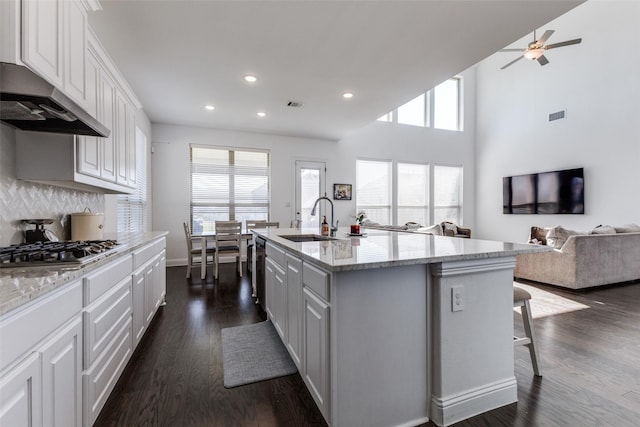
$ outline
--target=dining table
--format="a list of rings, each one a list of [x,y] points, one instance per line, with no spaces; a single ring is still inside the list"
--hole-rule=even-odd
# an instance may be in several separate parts
[[[205,232],[197,234],[192,234],[192,238],[200,238],[202,251],[201,256],[203,261],[201,264],[201,279],[206,279],[206,269],[207,243],[212,240],[215,241],[215,237],[216,233],[213,231],[209,232]],[[241,239],[247,241],[247,245],[253,238],[253,233],[249,230],[243,229],[242,232]]]

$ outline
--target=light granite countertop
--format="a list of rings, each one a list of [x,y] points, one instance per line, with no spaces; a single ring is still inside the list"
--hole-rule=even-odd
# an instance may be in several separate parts
[[[49,266],[0,268],[0,316],[5,314],[35,299],[71,282],[108,263],[154,240],[167,235],[167,232],[161,231],[159,232],[131,233],[105,233],[104,239],[116,239],[119,244],[115,252],[104,258],[83,265],[59,264]]]
[[[484,259],[514,256],[527,253],[544,252],[551,249],[543,246],[474,239],[470,239],[439,236],[417,232],[392,231],[362,228],[363,236],[353,237],[348,235],[349,229],[345,227],[337,231],[335,240],[304,242],[294,242],[280,236],[307,234],[320,234],[316,228],[303,230],[277,228],[253,230],[253,232],[271,242],[328,271],[343,271],[382,268],[404,265],[421,264]]]

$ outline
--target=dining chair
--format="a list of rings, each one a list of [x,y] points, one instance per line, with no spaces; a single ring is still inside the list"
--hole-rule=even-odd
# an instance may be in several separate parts
[[[202,261],[202,253],[201,238],[192,236],[188,222],[184,222],[183,225],[187,246],[187,267],[186,278],[191,278],[191,271],[194,264],[201,264],[202,262],[209,263],[209,257],[211,257],[211,264],[213,264],[215,252],[216,251],[215,246],[211,246],[207,245],[206,252],[206,259]],[[193,259],[198,257],[199,261]]]
[[[279,228],[279,222],[271,222],[264,220],[245,220],[245,227],[248,232],[253,229],[261,229],[273,227],[275,228]],[[247,246],[247,270],[251,272],[252,270],[252,265],[254,242],[253,237]]]
[[[517,286],[513,286],[513,308],[520,307],[526,337],[520,337],[514,336],[514,346],[524,345],[524,346],[528,347],[533,370],[536,376],[542,376],[541,372],[536,340],[531,309],[529,301],[531,300],[531,294],[523,288]]]
[[[236,258],[237,270],[241,278],[242,276],[241,243],[242,235],[242,226],[241,222],[233,221],[215,221],[215,242],[216,246],[215,259],[215,271],[214,275],[215,279],[218,279],[218,273],[219,269],[220,257],[233,256]]]

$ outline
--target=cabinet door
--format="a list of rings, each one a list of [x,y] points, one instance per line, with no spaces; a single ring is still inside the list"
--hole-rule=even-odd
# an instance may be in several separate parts
[[[88,32],[87,13],[81,1],[77,0],[62,0],[63,24],[63,34],[64,72],[63,76],[64,80],[64,92],[70,97],[86,108],[86,88],[85,72],[87,56],[87,36]]]
[[[287,254],[286,288],[287,296],[286,300],[287,314],[287,345],[289,352],[297,366],[302,371],[301,366],[302,358],[301,354],[302,346],[302,318],[301,314],[302,302],[302,261],[299,259]]]
[[[149,325],[155,313],[156,309],[156,304],[154,286],[154,279],[153,262],[151,262],[145,271],[145,325]]]
[[[329,305],[308,290],[304,288],[303,292],[304,314],[304,347],[303,351],[304,361],[304,370],[303,378],[322,413],[327,417],[329,413],[329,363],[330,359],[328,330],[329,330]]]
[[[130,104],[126,104],[126,144],[127,150],[126,163],[127,185],[130,187],[136,187],[136,141],[135,118],[135,112],[133,108]]]
[[[101,142],[103,138],[88,136],[78,136],[78,154],[77,159],[78,163],[77,168],[79,173],[97,177],[101,177]],[[100,67],[97,60],[93,54],[89,52],[86,71],[87,99],[86,104],[88,113],[94,117],[99,119],[99,107],[100,97],[99,93]]]
[[[40,355],[35,351],[17,366],[11,370],[0,379],[0,426],[25,427],[42,427],[41,374]]]
[[[265,263],[265,309],[267,313],[269,319],[274,323],[274,306],[275,300],[273,291],[275,278],[275,270],[274,263],[268,258],[266,258]]]
[[[111,130],[109,137],[102,139],[102,153],[101,178],[111,182],[116,182],[116,163],[115,130],[115,109],[116,101],[115,84],[103,70],[100,74],[100,87],[101,111],[98,118],[102,124]]]
[[[153,272],[154,293],[155,307],[155,312],[164,303],[166,292],[166,253],[164,250],[154,259]]]
[[[126,124],[127,120],[127,104],[123,94],[120,91],[116,90],[116,101],[115,134],[116,153],[117,153],[116,161],[117,167],[116,182],[119,184],[126,185],[128,184],[127,175],[127,155],[128,151],[127,130]]]
[[[42,362],[43,370],[42,374],[43,402],[43,426],[62,427],[82,427],[82,391],[81,387],[82,361],[82,320],[79,315],[71,324],[67,326],[42,348]]]
[[[146,267],[141,267],[133,276],[133,280],[132,287],[133,285],[132,298],[133,296],[132,313],[134,349],[137,346],[143,335],[146,329],[145,316],[145,277]]]
[[[61,0],[36,0],[32,1],[22,1],[22,58],[25,64],[59,88],[63,87],[63,54],[62,20],[63,14],[61,9],[63,5]]]
[[[274,264],[274,278],[273,285],[274,309],[273,313],[274,315],[273,322],[276,329],[285,344],[287,341],[287,307],[286,272],[278,264]]]

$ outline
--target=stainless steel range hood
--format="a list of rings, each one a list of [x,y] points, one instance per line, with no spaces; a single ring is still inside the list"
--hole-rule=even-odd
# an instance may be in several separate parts
[[[90,115],[86,111],[51,84],[34,73],[26,67],[14,64],[0,62],[0,120],[22,130],[31,131],[105,137],[109,136],[110,130]]]

